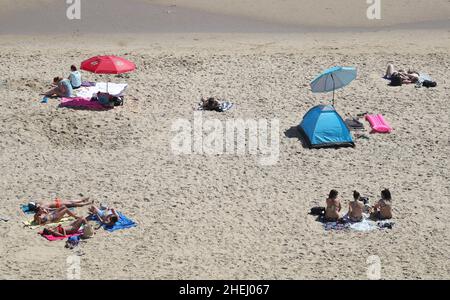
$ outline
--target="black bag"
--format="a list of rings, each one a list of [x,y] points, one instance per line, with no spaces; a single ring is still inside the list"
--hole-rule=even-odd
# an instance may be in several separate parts
[[[311,207],[310,215],[319,216],[324,216],[325,214],[325,207],[313,207],[312,209]]]
[[[422,85],[425,87],[429,88],[432,87],[436,87],[437,85],[437,83],[433,81],[432,81],[427,80],[423,81]]]
[[[118,97],[114,96],[113,98],[112,96],[111,102],[112,102],[114,106],[123,106],[124,101],[123,97]]]

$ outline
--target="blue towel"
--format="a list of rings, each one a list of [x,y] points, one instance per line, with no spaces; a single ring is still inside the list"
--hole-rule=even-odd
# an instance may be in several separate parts
[[[106,224],[102,224],[102,226],[104,229],[110,232],[113,232],[117,230],[126,229],[131,228],[137,226],[135,222],[128,218],[126,216],[119,212],[117,212],[119,216],[119,220],[113,225],[115,226],[107,226]],[[100,225],[101,223],[96,215],[92,215],[88,218],[91,220],[97,221]]]
[[[20,206],[22,211],[26,214],[34,214],[34,211],[30,210],[28,204],[24,204]]]

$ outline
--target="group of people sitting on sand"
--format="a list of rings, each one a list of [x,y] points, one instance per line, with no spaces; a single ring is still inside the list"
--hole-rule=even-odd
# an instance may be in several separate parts
[[[53,227],[46,227],[43,232],[45,235],[52,235],[56,237],[63,237],[72,234],[77,233],[81,227],[87,224],[87,219],[92,216],[96,216],[101,223],[110,226],[114,226],[114,224],[118,222],[119,216],[114,208],[102,207],[99,208],[93,205],[94,202],[89,200],[89,198],[84,198],[80,200],[66,200],[56,199],[50,202],[42,202],[38,203],[30,202],[27,207],[34,212],[34,222],[38,225],[46,225],[59,222],[67,216],[75,218],[74,222],[64,227],[60,225]],[[88,217],[80,217],[70,210],[71,208],[87,206],[90,205],[89,209],[89,213]]]
[[[392,218],[392,198],[389,189],[384,189],[381,193],[381,199],[372,206],[369,205],[367,198],[361,197],[360,193],[356,191],[353,192],[353,200],[349,203],[348,212],[346,215],[351,222],[359,222],[363,221],[363,214],[365,213],[370,215],[370,219],[375,220],[386,220]],[[327,199],[326,200],[325,216],[324,217],[325,221],[330,222],[335,222],[342,221],[343,217],[341,214],[342,207],[341,202],[338,198],[338,191],[334,190],[331,190]]]
[[[70,74],[66,79],[59,77],[54,77],[53,82],[54,88],[43,94],[42,95],[49,97],[57,96],[58,97],[71,97],[73,94],[73,90],[81,87],[82,83],[81,75],[76,66],[72,64]]]

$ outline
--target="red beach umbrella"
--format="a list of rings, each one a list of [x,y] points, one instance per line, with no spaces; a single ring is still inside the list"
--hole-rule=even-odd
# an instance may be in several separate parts
[[[81,69],[87,71],[98,74],[120,74],[130,72],[135,70],[136,68],[135,64],[123,58],[118,57],[110,55],[111,56],[96,56],[82,62],[81,65]],[[108,91],[108,81],[107,83],[107,93]]]
[[[120,74],[129,72],[134,71],[136,67],[135,64],[123,58],[115,56],[97,56],[89,59],[81,63],[81,69],[87,71],[94,73],[101,74]]]

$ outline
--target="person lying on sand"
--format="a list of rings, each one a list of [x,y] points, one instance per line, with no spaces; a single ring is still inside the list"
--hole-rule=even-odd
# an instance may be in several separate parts
[[[119,217],[119,216],[116,211],[112,208],[100,209],[94,206],[93,206],[89,208],[89,210],[92,214],[97,216],[98,220],[102,223],[108,226],[114,226],[117,221],[118,223]]]
[[[376,220],[382,220],[391,219],[392,217],[392,200],[390,190],[386,189],[381,192],[381,199],[373,206],[370,218]]]
[[[208,98],[202,98],[201,101],[202,108],[205,110],[216,111],[220,110],[220,103],[216,98],[212,97]]]
[[[331,190],[328,198],[326,201],[325,217],[325,221],[330,222],[335,222],[339,220],[340,218],[341,204],[339,200],[337,199],[338,193],[336,190]]]
[[[55,77],[53,81],[53,83],[57,86],[46,93],[42,94],[43,95],[49,97],[55,96],[60,97],[71,97],[73,93],[73,89],[69,79],[63,79],[60,77]]]
[[[352,200],[349,204],[348,218],[349,216],[350,221],[355,222],[361,222],[363,219],[363,214],[364,206],[361,200],[361,197],[359,192],[355,191],[353,193],[353,202]]]
[[[79,200],[67,200],[55,199],[54,201],[48,202],[31,202],[27,205],[32,211],[36,211],[40,208],[46,209],[47,210],[51,210],[58,209],[62,207],[72,208],[77,207],[81,207],[93,204],[93,201],[89,200],[91,198],[83,198]]]
[[[385,76],[386,78],[391,80],[391,85],[396,86],[400,86],[403,84],[408,84],[417,83],[419,80],[420,76],[418,72],[413,70],[408,70],[408,72],[403,71],[405,70],[400,70],[396,71],[393,64],[389,64],[387,68]]]
[[[80,229],[83,225],[87,224],[87,220],[84,218],[80,217],[68,226],[64,227],[60,225],[53,227],[44,228],[43,233],[45,235],[51,235],[57,237],[63,237],[74,234],[78,233]]]
[[[76,218],[78,218],[78,216],[72,212],[66,207],[60,207],[60,208],[53,210],[49,210],[42,208],[38,208],[38,209],[34,216],[34,222],[39,225],[43,225],[51,223],[56,223],[60,221],[67,215]]]

